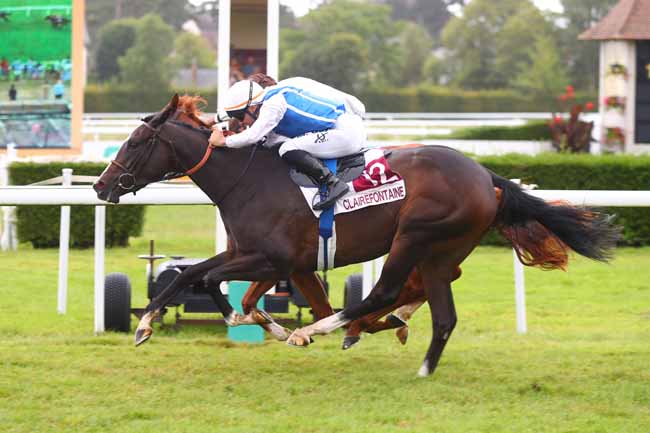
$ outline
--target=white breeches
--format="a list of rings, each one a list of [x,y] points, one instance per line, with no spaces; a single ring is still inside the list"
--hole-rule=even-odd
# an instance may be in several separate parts
[[[366,133],[362,118],[356,115],[349,113],[344,113],[337,120],[333,129],[319,132],[308,133],[304,135],[290,139],[282,144],[279,149],[280,157],[290,150],[302,150],[307,152],[318,158],[327,159],[340,157],[356,153],[362,149],[366,142]]]

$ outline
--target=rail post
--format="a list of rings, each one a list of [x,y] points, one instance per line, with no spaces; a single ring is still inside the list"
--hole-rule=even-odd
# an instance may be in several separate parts
[[[15,207],[11,206],[2,206],[3,220],[3,230],[0,237],[0,248],[2,251],[17,250],[17,237],[15,225]],[[9,186],[9,166],[13,160],[15,160],[17,156],[17,152],[14,143],[8,143],[6,155],[0,158],[0,186]]]
[[[57,304],[57,310],[59,314],[66,314],[67,308],[68,265],[69,259],[70,216],[70,206],[61,206],[60,225],[59,263],[58,289]],[[62,186],[70,186],[72,183],[72,174],[73,170],[65,167],[62,171]]]
[[[94,331],[96,335],[104,332],[104,268],[105,246],[105,235],[106,205],[95,206],[95,234],[94,257],[94,298],[95,302],[94,307]]]

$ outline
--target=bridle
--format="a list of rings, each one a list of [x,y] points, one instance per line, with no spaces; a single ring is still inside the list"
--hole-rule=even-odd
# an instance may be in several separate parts
[[[182,167],[182,163],[178,157],[173,140],[166,138],[161,135],[163,128],[168,122],[165,122],[155,129],[142,118],[143,125],[153,133],[146,143],[131,161],[131,163],[126,165],[116,160],[111,160],[109,166],[112,164],[118,167],[122,172],[119,176],[117,186],[126,191],[131,191],[135,194],[137,185],[135,173],[139,170],[144,163],[149,160],[159,142],[161,141],[169,146],[178,165]],[[170,172],[165,174],[159,181],[164,181],[192,175],[199,171],[207,162],[216,146],[214,146],[208,143],[205,153],[199,162],[189,169],[182,172]],[[254,145],[251,152],[248,162],[241,173],[235,181],[228,189],[214,204],[218,204],[223,201],[226,197],[246,174],[251,164],[257,149],[258,145]],[[199,129],[182,122],[172,121],[171,122],[190,129],[198,130]]]

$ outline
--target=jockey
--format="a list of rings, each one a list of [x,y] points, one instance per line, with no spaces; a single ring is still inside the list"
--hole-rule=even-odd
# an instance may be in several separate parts
[[[366,136],[362,118],[366,108],[357,98],[311,79],[296,77],[287,79],[264,89],[254,81],[244,80],[235,83],[228,91],[225,97],[225,106],[215,117],[214,123],[233,118],[240,120],[247,129],[225,138],[219,128],[214,128],[210,140],[210,145],[236,148],[249,146],[262,141],[267,148],[280,144],[279,154],[288,164],[314,179],[328,190],[325,199],[313,205],[314,210],[321,210],[330,207],[349,190],[348,186],[334,175],[318,158],[336,158],[359,152],[365,144]]]

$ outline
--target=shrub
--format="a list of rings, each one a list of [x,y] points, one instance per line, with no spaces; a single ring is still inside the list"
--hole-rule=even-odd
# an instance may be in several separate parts
[[[528,184],[537,184],[540,189],[555,190],[647,190],[650,186],[650,156],[609,155],[600,156],[588,155],[573,155],[548,153],[535,156],[515,155],[479,157],[478,161],[489,169],[506,178],[518,178]],[[616,215],[616,222],[624,227],[624,244],[636,246],[650,244],[650,208],[629,208],[618,207],[604,209],[605,212]],[[494,242],[494,238],[490,237],[487,242]]]
[[[88,85],[85,90],[84,97],[84,110],[89,113],[98,112],[102,113],[113,112],[146,112],[151,113],[159,111],[167,104],[174,93],[196,95],[201,95],[207,100],[211,111],[216,111],[217,95],[216,89],[212,90],[182,88],[184,89],[153,89],[149,87],[145,88],[133,89],[127,87],[123,85],[111,84],[105,85]]]
[[[17,228],[18,236],[21,242],[31,242],[34,248],[58,247],[59,243],[60,211],[60,206],[17,206]],[[11,185],[25,185],[55,177],[60,176],[62,168],[72,168],[75,175],[99,175],[105,168],[105,163],[42,163],[12,163],[9,170]],[[140,236],[143,226],[144,206],[108,206],[106,214],[106,246],[124,246],[128,245],[129,236]],[[94,245],[94,206],[71,206],[71,216],[70,245],[74,248],[86,248]]]
[[[555,111],[556,107],[547,101],[539,101],[512,90],[497,90],[471,91],[435,86],[420,86],[404,88],[372,88],[364,90],[357,95],[364,103],[368,112],[532,112]],[[133,89],[118,84],[94,85],[85,87],[85,112],[155,112],[161,109],[175,92],[201,95],[209,101],[210,111],[216,111],[217,89],[155,89],[150,87]],[[594,96],[576,94],[576,102],[582,103]]]
[[[447,137],[455,139],[490,140],[551,140],[551,134],[547,122],[539,122],[529,122],[521,126],[484,126],[459,129]]]
[[[421,86],[405,88],[373,88],[367,89],[358,95],[365,104],[368,112],[532,112],[555,111],[556,107],[554,103],[547,100],[537,100],[513,90],[494,90],[472,91],[435,86]],[[575,94],[576,102],[581,103],[589,99],[593,99],[593,95]]]

